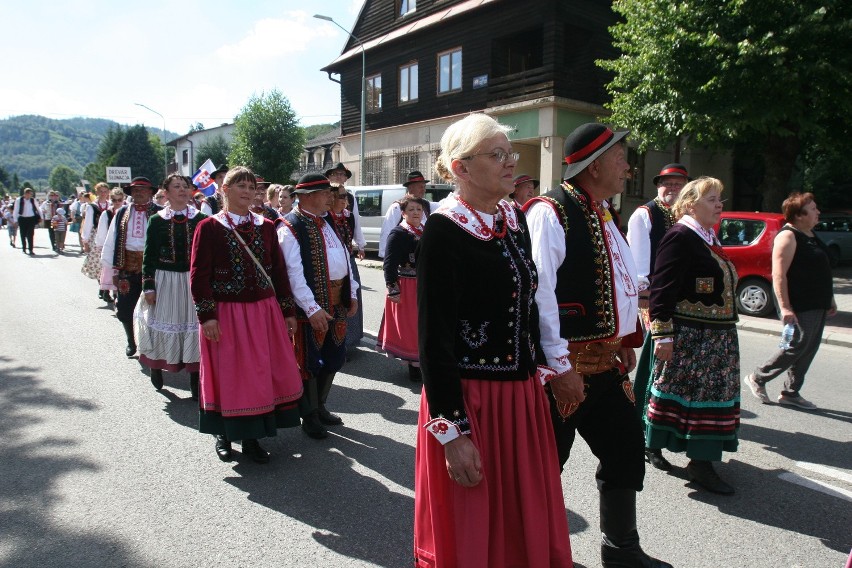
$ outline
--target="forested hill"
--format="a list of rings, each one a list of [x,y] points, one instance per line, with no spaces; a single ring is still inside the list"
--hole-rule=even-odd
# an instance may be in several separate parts
[[[45,185],[53,168],[59,165],[65,165],[82,174],[86,164],[95,161],[97,149],[108,128],[120,126],[115,121],[96,118],[75,118],[58,120],[36,115],[23,115],[0,120],[0,164],[10,175],[17,173],[19,180]],[[150,133],[161,137],[161,130],[154,128],[147,128]],[[175,133],[167,133],[167,139],[177,137]]]

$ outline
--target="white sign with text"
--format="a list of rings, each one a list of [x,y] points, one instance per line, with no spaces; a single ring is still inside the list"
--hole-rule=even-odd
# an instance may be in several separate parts
[[[107,182],[112,183],[131,183],[131,167],[106,167]]]

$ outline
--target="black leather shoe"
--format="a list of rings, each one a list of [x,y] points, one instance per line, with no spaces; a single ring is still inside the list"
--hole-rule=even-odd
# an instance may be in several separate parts
[[[256,463],[263,464],[268,463],[270,458],[268,452],[260,446],[259,442],[255,439],[245,439],[242,443],[242,453],[250,457]]]
[[[316,439],[323,439],[328,437],[328,431],[321,423],[317,412],[315,412],[302,419],[302,430],[310,437]]]
[[[655,468],[664,471],[670,471],[674,468],[669,461],[662,455],[662,451],[659,449],[649,449],[645,448],[645,460]]]
[[[319,420],[321,424],[331,426],[338,426],[344,424],[343,420],[338,416],[334,414],[327,410],[324,406],[320,406],[318,413]]]
[[[231,442],[226,439],[224,435],[215,435],[216,442],[215,447],[217,455],[221,461],[226,462],[230,462],[232,459],[232,447]]]
[[[702,460],[691,460],[687,466],[687,473],[689,480],[694,482],[711,492],[724,495],[732,495],[736,492],[734,488],[719,477],[715,471],[711,462]]]
[[[159,391],[163,388],[163,377],[162,370],[152,368],[150,371],[150,378],[151,382],[155,389]]]
[[[137,346],[134,344],[128,344],[126,347],[125,352],[127,357],[131,357],[135,355],[136,354]]]

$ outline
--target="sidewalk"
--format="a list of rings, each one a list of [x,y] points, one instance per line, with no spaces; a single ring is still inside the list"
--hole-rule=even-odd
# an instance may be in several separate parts
[[[835,298],[838,308],[837,314],[827,320],[822,339],[822,343],[852,348],[852,266],[846,265],[834,269],[834,286]],[[781,325],[775,317],[761,318],[741,315],[738,329],[773,335],[780,335]]]

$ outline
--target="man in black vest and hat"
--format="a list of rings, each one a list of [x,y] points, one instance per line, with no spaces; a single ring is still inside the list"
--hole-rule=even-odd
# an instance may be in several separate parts
[[[133,313],[142,291],[142,262],[146,236],[148,219],[163,208],[151,201],[156,188],[147,177],[138,176],[133,178],[128,186],[123,188],[124,194],[132,196],[134,203],[120,207],[111,221],[101,255],[101,265],[111,269],[115,272],[114,280],[118,293],[116,304],[116,317],[123,325],[127,340],[126,354],[129,358],[137,352],[133,323]]]
[[[636,209],[629,219],[627,237],[637,270],[639,289],[639,301],[640,315],[645,331],[649,332],[648,302],[650,281],[653,272],[657,249],[664,234],[676,222],[671,208],[685,184],[691,180],[684,165],[677,163],[672,163],[664,166],[658,175],[652,179],[658,191],[657,197]],[[653,345],[650,335],[646,335],[639,361],[634,388],[637,398],[636,409],[640,419],[644,419],[648,381],[650,377],[650,356]],[[669,472],[673,467],[662,454],[662,449],[645,449],[646,460],[655,468]]]
[[[299,204],[279,222],[278,237],[286,262],[289,279],[297,307],[298,326],[294,338],[296,355],[304,382],[304,394],[300,402],[303,431],[312,438],[319,439],[329,436],[325,426],[343,425],[342,418],[328,411],[325,405],[335,375],[345,362],[347,318],[355,314],[359,307],[356,294],[358,287],[351,270],[349,248],[343,242],[327,215],[331,206],[332,194],[330,181],[320,173],[302,175],[294,190],[299,196]]]
[[[540,315],[541,345],[548,364],[558,375],[548,383],[551,394],[553,422],[560,462],[564,467],[578,431],[600,461],[596,476],[600,497],[601,555],[603,567],[670,567],[667,563],[649,557],[640,547],[636,519],[636,495],[643,487],[644,467],[642,426],[634,409],[634,399],[628,374],[636,364],[633,347],[641,344],[641,334],[638,330],[638,284],[631,252],[619,230],[618,219],[608,200],[622,192],[630,171],[622,141],[628,132],[614,132],[602,124],[590,123],[579,126],[565,141],[566,168],[563,185],[524,204],[540,283],[535,296]]]

